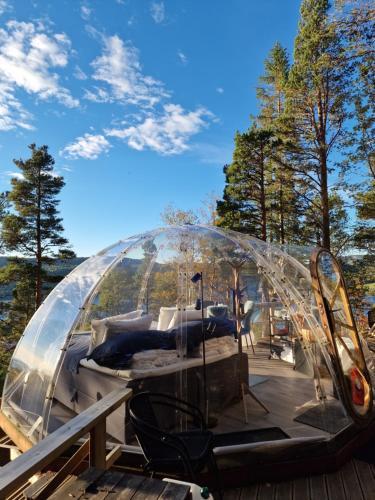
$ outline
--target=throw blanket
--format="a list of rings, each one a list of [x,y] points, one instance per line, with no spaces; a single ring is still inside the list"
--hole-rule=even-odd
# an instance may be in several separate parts
[[[119,370],[129,368],[134,354],[138,352],[157,349],[172,350],[176,350],[176,339],[179,344],[179,338],[186,338],[187,350],[188,356],[194,356],[202,341],[202,321],[194,321],[181,324],[167,331],[152,330],[132,332],[125,332],[117,334],[95,348],[87,358],[88,360],[92,359],[98,364],[112,369]],[[214,318],[204,319],[203,324],[206,340],[224,336],[230,336],[235,334],[235,322],[225,319]]]

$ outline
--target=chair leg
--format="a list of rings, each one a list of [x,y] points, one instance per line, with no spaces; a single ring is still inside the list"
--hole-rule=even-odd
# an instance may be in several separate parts
[[[251,331],[249,331],[249,335],[252,349],[254,355],[255,355],[255,351],[253,342],[252,338]]]
[[[210,467],[215,477],[216,487],[218,495],[219,500],[223,500],[222,491],[222,486],[220,476],[217,465],[215,457],[213,452],[212,450],[209,456],[209,461]]]

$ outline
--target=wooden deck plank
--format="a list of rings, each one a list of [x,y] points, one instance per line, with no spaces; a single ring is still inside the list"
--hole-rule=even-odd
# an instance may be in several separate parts
[[[340,472],[347,500],[367,500],[363,496],[358,477],[355,468],[353,461],[348,461],[340,470]]]
[[[326,480],[328,496],[328,500],[346,500],[346,497],[344,487],[341,476],[339,471],[332,473],[326,475]]]
[[[127,500],[133,497],[133,496],[137,490],[146,478],[143,476],[134,476],[136,475],[123,474],[123,477],[119,483],[114,487],[112,492],[109,493],[106,500],[114,500],[115,498],[121,500]]]
[[[284,482],[277,483],[275,486],[275,500],[293,500],[293,485],[291,481],[282,481]]]
[[[268,483],[264,483],[260,484],[257,496],[257,500],[273,500],[274,496],[275,489],[275,485],[276,484],[267,482]]]
[[[53,500],[64,500],[70,497],[75,497],[73,498],[78,499],[84,495],[87,488],[104,473],[104,471],[92,468],[85,470],[78,478],[74,476],[53,494],[49,498]]]
[[[103,500],[107,497],[110,492],[114,490],[115,486],[120,482],[123,476],[122,472],[114,471],[106,471],[95,483],[95,488],[97,491],[97,493],[89,496],[92,500]]]
[[[375,496],[375,479],[373,475],[372,470],[370,466],[367,462],[359,461],[361,460],[354,459],[353,461],[362,491],[365,500],[372,500]]]
[[[257,500],[257,495],[259,487],[259,484],[254,484],[242,489],[241,491],[240,500]]]
[[[375,479],[375,464],[370,464],[370,470],[371,470],[374,477]]]
[[[311,500],[327,500],[328,496],[327,495],[326,480],[325,475],[318,475],[316,476],[311,476],[309,479],[310,492],[310,496]]]
[[[164,490],[166,486],[166,482],[161,481],[150,478],[145,478],[145,480],[140,484],[135,493],[131,498],[134,500],[156,500],[161,494]]]
[[[240,500],[242,488],[235,488],[233,489],[223,491],[222,496],[223,496],[223,500]]]
[[[304,477],[302,478],[298,478],[293,481],[293,499],[296,500],[310,500],[309,483],[308,478]]]

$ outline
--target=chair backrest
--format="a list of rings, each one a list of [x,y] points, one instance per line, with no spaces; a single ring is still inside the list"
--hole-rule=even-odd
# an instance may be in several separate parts
[[[160,427],[155,410],[158,406],[165,410],[171,411],[176,420],[178,414],[191,421],[196,428],[205,429],[205,425],[203,416],[200,410],[196,407],[185,401],[179,399],[167,394],[148,392],[142,392],[133,396],[129,402],[129,410],[130,418],[140,445],[148,462],[153,462],[167,460],[180,460],[182,455],[187,456],[188,454],[184,444],[178,437],[165,430]]]
[[[227,318],[228,316],[228,306],[224,305],[218,305],[216,306],[212,305],[207,307],[207,317],[210,318],[214,317],[217,318]]]
[[[146,392],[142,392],[133,396],[129,402],[129,411],[136,417],[140,419],[145,422],[145,423],[154,427],[158,427],[158,421],[151,402],[150,397],[150,393]]]
[[[130,420],[133,426],[136,435],[143,452],[148,462],[158,461],[167,459],[175,461],[178,457],[178,452],[172,447],[166,444],[168,437],[168,433],[160,429],[157,420],[152,403],[152,393],[143,392],[133,396],[129,403],[129,408]]]

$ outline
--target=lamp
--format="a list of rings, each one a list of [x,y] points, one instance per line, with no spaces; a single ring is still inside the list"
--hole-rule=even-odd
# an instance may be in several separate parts
[[[191,280],[194,284],[201,280],[202,280],[202,273],[198,272],[191,278]]]

